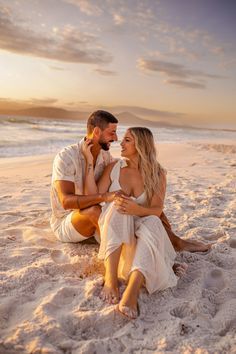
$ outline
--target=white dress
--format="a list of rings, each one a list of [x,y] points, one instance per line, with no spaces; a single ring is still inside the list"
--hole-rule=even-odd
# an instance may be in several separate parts
[[[130,273],[135,270],[139,270],[145,277],[145,286],[150,294],[158,290],[163,290],[169,287],[175,286],[177,282],[177,278],[172,269],[176,254],[162,223],[160,219],[156,216],[149,216],[141,217],[130,215],[122,214],[118,212],[113,202],[104,204],[99,220],[101,239],[100,247],[98,257],[101,259],[107,259],[116,249],[122,245],[121,256],[118,269],[118,276],[123,279],[127,280]],[[128,165],[126,161],[121,159],[114,166],[111,172],[111,185],[109,191],[116,191],[121,189],[119,181],[120,169]],[[143,205],[146,199],[145,193],[143,193],[137,198],[132,197],[138,204]]]

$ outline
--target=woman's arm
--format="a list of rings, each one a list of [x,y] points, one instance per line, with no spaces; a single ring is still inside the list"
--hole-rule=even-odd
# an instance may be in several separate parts
[[[166,176],[164,172],[162,172],[160,178],[159,190],[158,191],[153,197],[151,202],[151,206],[149,207],[142,206],[138,204],[129,197],[123,196],[119,196],[116,198],[116,202],[115,202],[119,211],[120,212],[124,214],[140,216],[140,217],[144,216],[155,215],[159,217],[163,211],[165,194],[166,190]]]
[[[98,193],[98,189],[95,181],[94,170],[94,161],[93,156],[91,152],[91,149],[93,145],[91,139],[87,138],[83,143],[82,147],[82,151],[86,161],[85,171],[84,188],[84,194],[87,195],[96,194]]]
[[[104,193],[108,191],[111,184],[111,180],[110,176],[112,169],[114,166],[116,162],[117,161],[115,161],[106,166],[101,177],[100,178],[97,184],[98,192],[100,193]]]

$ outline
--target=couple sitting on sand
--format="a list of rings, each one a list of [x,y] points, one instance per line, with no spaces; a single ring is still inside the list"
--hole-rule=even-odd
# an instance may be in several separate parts
[[[204,244],[182,240],[174,234],[168,221],[163,212],[163,208],[166,186],[166,173],[156,159],[156,153],[153,136],[149,129],[140,127],[130,128],[126,131],[121,143],[121,158],[115,160],[109,153],[110,142],[117,141],[116,131],[118,120],[111,114],[105,111],[100,110],[93,113],[87,121],[87,135],[80,143],[66,147],[56,156],[53,166],[51,197],[52,212],[51,221],[51,226],[58,239],[63,242],[77,242],[84,241],[89,237],[94,236],[100,244],[99,253],[99,258],[105,261],[105,278],[101,298],[111,304],[117,304],[117,310],[130,318],[136,318],[138,314],[138,295],[141,287],[145,286],[149,293],[175,286],[177,281],[177,276],[181,276],[186,270],[186,264],[174,264],[176,251],[206,251],[209,247]],[[118,278],[122,278],[127,281],[127,286],[121,298],[119,291]]]

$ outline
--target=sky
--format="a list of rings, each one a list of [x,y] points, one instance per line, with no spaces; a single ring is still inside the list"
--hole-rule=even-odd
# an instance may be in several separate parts
[[[223,0],[63,0],[0,0],[0,106],[7,104],[14,107],[18,104],[24,104],[30,106],[49,106],[89,112],[99,108],[121,112],[128,111],[145,118],[177,123],[231,127],[236,125],[236,1]]]

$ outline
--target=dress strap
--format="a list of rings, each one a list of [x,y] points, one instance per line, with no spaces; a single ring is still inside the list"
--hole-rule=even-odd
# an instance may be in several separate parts
[[[114,165],[111,171],[110,176],[112,182],[113,182],[117,180],[119,180],[120,172],[121,164],[121,160],[119,159]]]

